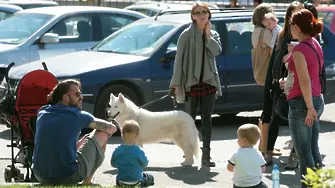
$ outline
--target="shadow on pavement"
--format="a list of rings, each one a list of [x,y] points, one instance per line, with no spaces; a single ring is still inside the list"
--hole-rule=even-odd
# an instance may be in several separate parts
[[[238,116],[231,116],[227,115],[229,116],[217,116],[212,118],[213,127],[212,136],[212,140],[225,140],[236,139],[236,132],[239,126],[247,123],[258,124],[258,117]],[[331,132],[335,131],[335,122],[327,121],[322,121],[321,119],[320,133]],[[2,129],[1,127],[0,132],[0,139],[3,139],[10,140],[10,129],[6,128]],[[118,144],[122,143],[122,138],[121,140],[120,135],[115,135],[110,138],[110,139],[108,143],[111,144]],[[280,131],[280,136],[289,136],[289,131]],[[280,127],[280,130],[288,130],[288,126],[283,121],[283,126]],[[196,123],[199,128],[201,124],[201,120],[197,119]],[[5,125],[0,125],[0,126],[4,126]]]
[[[212,172],[207,168],[202,168],[198,169],[198,167],[184,167],[180,166],[178,167],[146,167],[144,170],[148,172],[150,171],[159,172],[164,172],[168,177],[172,179],[181,181],[186,184],[193,185],[199,185],[203,184],[207,182],[217,182],[213,178],[219,174],[218,172]],[[104,174],[109,174],[116,175],[118,170],[114,169],[112,169],[114,170],[105,171]]]
[[[297,168],[293,170],[286,170],[285,167],[288,160],[288,156],[282,155],[283,156],[275,157],[273,159],[273,165],[267,166],[266,171],[265,173],[269,175],[265,175],[265,177],[272,181],[271,174],[272,168],[274,164],[277,164],[281,173],[280,176],[280,183],[281,185],[285,185],[291,188],[299,188],[301,187],[300,178],[300,170],[301,169]],[[322,154],[321,155],[322,159],[323,159],[327,156]]]

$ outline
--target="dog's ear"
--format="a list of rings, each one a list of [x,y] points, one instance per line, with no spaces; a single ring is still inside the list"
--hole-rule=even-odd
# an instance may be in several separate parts
[[[115,97],[113,93],[111,93],[110,96],[111,99],[114,99]]]
[[[121,92],[120,94],[119,92],[118,98],[120,102],[124,102],[124,97]]]

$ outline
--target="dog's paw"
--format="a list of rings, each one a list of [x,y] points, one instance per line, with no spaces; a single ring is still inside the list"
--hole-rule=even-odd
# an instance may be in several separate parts
[[[180,164],[183,166],[188,167],[193,165],[193,162],[184,161]]]

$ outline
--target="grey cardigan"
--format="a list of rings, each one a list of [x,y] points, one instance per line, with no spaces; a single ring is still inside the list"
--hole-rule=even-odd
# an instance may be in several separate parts
[[[203,48],[203,43],[202,34],[199,29],[195,22],[190,27],[184,30],[181,34],[178,40],[177,45],[177,51],[174,66],[173,74],[170,83],[170,87],[174,85],[180,86],[176,95],[177,103],[184,103],[185,99],[185,93],[191,90],[191,86],[195,85],[199,83],[201,69]],[[205,38],[205,49],[203,82],[211,85],[216,87],[217,90],[216,97],[222,95],[220,80],[218,73],[215,57],[221,53],[222,49],[219,34],[215,31],[211,29],[211,36],[209,39]]]

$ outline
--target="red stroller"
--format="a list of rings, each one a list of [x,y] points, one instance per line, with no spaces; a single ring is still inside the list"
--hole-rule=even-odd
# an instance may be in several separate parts
[[[6,69],[5,78],[7,82],[6,94],[4,100],[1,102],[2,118],[11,130],[11,144],[6,146],[11,148],[11,164],[5,169],[4,176],[6,182],[16,181],[34,182],[36,180],[31,169],[32,159],[34,147],[35,125],[37,113],[40,108],[48,103],[47,96],[57,84],[58,82],[55,76],[48,71],[44,62],[42,63],[44,70],[35,70],[26,74],[19,82],[17,86],[13,88],[11,88],[8,75],[10,69],[15,63],[10,64]],[[21,163],[26,170],[26,176],[22,173],[19,168],[14,165],[17,163]],[[14,148],[18,148],[18,153],[14,155]]]

